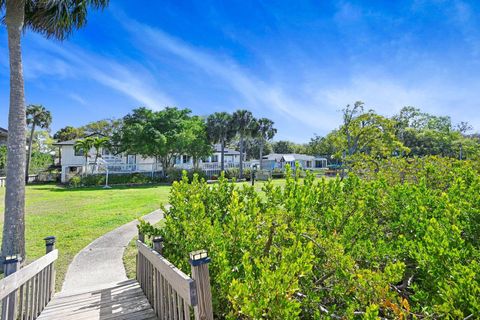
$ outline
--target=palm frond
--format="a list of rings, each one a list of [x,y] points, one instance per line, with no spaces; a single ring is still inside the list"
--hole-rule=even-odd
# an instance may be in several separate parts
[[[66,39],[73,31],[82,27],[87,23],[87,12],[89,8],[98,9],[103,9],[108,6],[110,0],[29,0],[26,5],[25,12],[25,28],[29,28],[36,32],[40,33],[49,38],[54,38],[60,40]]]

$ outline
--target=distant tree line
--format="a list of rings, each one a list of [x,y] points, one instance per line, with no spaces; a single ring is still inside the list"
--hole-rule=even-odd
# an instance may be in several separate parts
[[[343,110],[343,122],[340,127],[323,136],[315,135],[306,146],[306,153],[320,155],[326,155],[335,161],[339,161],[359,155],[367,155],[372,157],[403,156],[407,157],[435,155],[463,159],[477,159],[480,155],[480,138],[476,135],[471,135],[467,133],[473,129],[468,123],[464,122],[453,124],[450,116],[437,116],[422,111],[418,108],[407,106],[401,109],[399,113],[389,118],[378,114],[373,110],[366,110],[362,102],[357,102],[352,106],[348,105]]]

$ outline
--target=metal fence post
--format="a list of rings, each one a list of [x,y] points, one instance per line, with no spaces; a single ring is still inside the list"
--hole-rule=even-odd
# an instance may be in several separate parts
[[[47,254],[54,250],[55,248],[56,237],[54,236],[49,236],[45,238],[44,237],[46,248],[46,254]]]
[[[196,320],[213,320],[213,313],[212,298],[209,274],[208,264],[211,260],[208,256],[207,250],[201,250],[199,251],[191,252],[189,261],[191,265],[192,269],[192,279],[195,280],[197,293],[198,303],[194,308]]]

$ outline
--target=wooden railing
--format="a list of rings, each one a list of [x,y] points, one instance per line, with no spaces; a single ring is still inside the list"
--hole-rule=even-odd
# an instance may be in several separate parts
[[[188,276],[176,267],[161,255],[162,249],[162,243],[160,237],[153,239],[154,250],[141,241],[142,237],[137,242],[138,253],[137,260],[137,280],[159,319],[179,319],[190,320],[191,307],[194,311],[194,318],[197,320],[213,320],[213,313],[211,292],[208,267],[209,259],[205,250],[190,253],[190,262],[192,266],[192,277]]]
[[[5,278],[0,281],[1,320],[32,319],[36,319],[51,299],[54,293],[55,285],[55,274],[54,263],[58,257],[58,250],[54,249],[55,237],[46,237],[46,255],[40,258],[23,268],[19,269],[21,258],[16,256],[6,257],[5,262]]]

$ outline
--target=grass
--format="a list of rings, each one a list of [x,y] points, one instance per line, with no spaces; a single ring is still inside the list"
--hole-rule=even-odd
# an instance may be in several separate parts
[[[26,188],[26,241],[27,263],[41,257],[45,252],[44,237],[51,235],[58,237],[56,246],[59,250],[59,258],[57,262],[57,287],[60,288],[69,264],[77,253],[91,242],[100,236],[120,226],[159,208],[161,204],[168,201],[169,186],[159,186],[115,187],[111,189],[94,188],[68,189],[53,185],[33,185]],[[4,211],[4,204],[5,188],[0,188],[0,211]],[[0,223],[3,229],[3,214]]]

